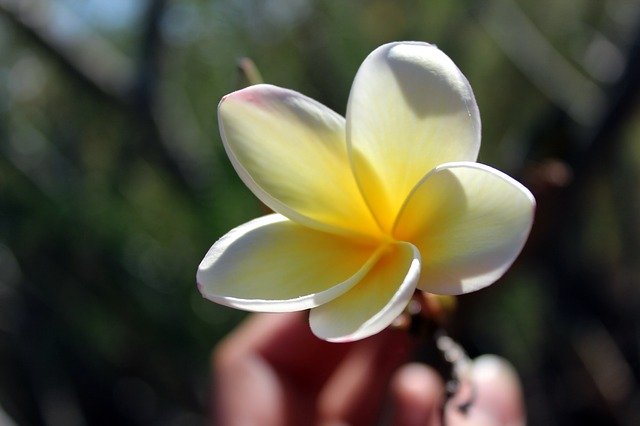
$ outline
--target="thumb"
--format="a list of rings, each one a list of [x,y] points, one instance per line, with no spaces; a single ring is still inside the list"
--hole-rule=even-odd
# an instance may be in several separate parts
[[[502,358],[494,355],[483,355],[473,361],[471,372],[471,383],[463,383],[460,390],[452,400],[447,403],[445,414],[448,425],[457,426],[469,425],[504,426],[521,426],[526,423],[522,392],[520,382],[516,372],[512,365]],[[471,396],[473,402],[467,411],[460,410],[460,405],[468,401]]]

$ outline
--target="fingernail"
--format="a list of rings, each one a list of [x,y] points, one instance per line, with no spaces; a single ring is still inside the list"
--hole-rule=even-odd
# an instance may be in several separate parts
[[[483,355],[473,361],[468,379],[462,382],[454,397],[447,403],[446,412],[447,424],[459,426],[467,425],[498,426],[521,426],[525,424],[525,419],[520,382],[517,374],[512,365],[502,358],[494,355]]]
[[[477,411],[487,418],[493,419],[497,425],[506,425],[511,426],[524,425],[525,421],[522,392],[519,377],[514,367],[506,360],[495,355],[483,355],[473,361],[471,376],[475,387],[476,397],[471,411]]]

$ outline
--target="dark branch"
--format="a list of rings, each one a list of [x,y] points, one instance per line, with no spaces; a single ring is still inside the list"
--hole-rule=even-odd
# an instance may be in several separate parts
[[[134,123],[144,134],[141,145],[137,147],[130,146],[124,154],[123,158],[135,158],[135,151],[139,150],[144,157],[158,164],[171,175],[176,183],[183,189],[190,193],[191,186],[178,162],[171,153],[154,115],[155,92],[157,87],[161,38],[159,24],[166,4],[166,0],[156,0],[151,2],[145,18],[146,27],[140,49],[140,57],[134,73],[134,64],[111,46],[109,42],[96,34],[90,32],[78,42],[62,37],[53,29],[46,25],[48,18],[46,9],[38,3],[26,5],[18,0],[0,0],[0,13],[7,17],[10,23],[28,39],[58,63],[66,73],[81,84],[100,100],[113,105],[125,115],[133,118]]]
[[[0,0],[0,11],[16,29],[22,33],[25,37],[55,60],[64,70],[92,92],[107,102],[121,106],[127,103],[128,94],[130,90],[130,76],[131,64],[124,56],[110,46],[108,42],[94,33],[82,39],[82,44],[78,44],[66,38],[62,37],[47,25],[48,18],[45,7],[37,3],[26,6],[18,0]]]

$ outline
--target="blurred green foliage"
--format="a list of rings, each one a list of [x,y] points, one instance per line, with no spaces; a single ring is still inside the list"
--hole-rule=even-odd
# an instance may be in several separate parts
[[[113,0],[7,0],[0,2],[0,407],[20,424],[74,425],[89,424],[198,424],[205,420],[210,351],[244,314],[204,301],[195,290],[195,269],[209,246],[230,228],[265,212],[228,164],[216,130],[216,104],[223,95],[238,88],[237,59],[248,56],[257,64],[266,82],[298,90],[344,114],[352,79],[365,56],[380,44],[395,40],[422,40],[437,44],[461,67],[475,91],[483,119],[483,144],[480,160],[514,174],[535,192],[540,206],[535,230],[521,260],[503,280],[483,292],[462,297],[455,330],[473,355],[493,351],[512,359],[522,374],[532,424],[639,424],[640,337],[639,257],[640,249],[640,139],[637,66],[640,3],[627,0],[534,1],[282,0]]]

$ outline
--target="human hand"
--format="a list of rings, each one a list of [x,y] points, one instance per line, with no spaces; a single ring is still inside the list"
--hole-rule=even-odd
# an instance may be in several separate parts
[[[348,343],[329,343],[313,337],[303,313],[257,314],[252,316],[217,347],[214,356],[214,385],[212,423],[220,426],[281,425],[372,425],[384,418],[395,426],[441,425],[444,388],[441,378],[433,369],[421,364],[405,364],[412,355],[415,343],[406,331],[389,329],[364,340]],[[474,364],[473,375],[477,397],[466,415],[455,408],[459,402],[455,397],[447,405],[445,417],[449,426],[474,425],[515,425],[524,423],[520,388],[515,374],[495,357],[487,357]]]

